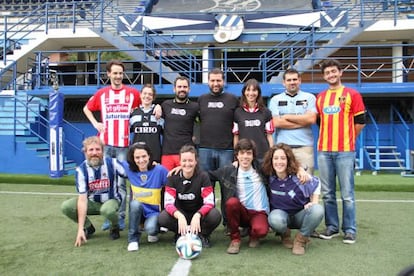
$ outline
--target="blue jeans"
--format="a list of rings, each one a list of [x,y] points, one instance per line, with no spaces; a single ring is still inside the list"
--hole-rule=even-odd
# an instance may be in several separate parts
[[[128,243],[133,242],[137,242],[140,240],[141,232],[139,228],[141,223],[143,219],[143,206],[141,202],[135,200],[131,200],[129,206],[129,215],[128,238]],[[157,235],[159,231],[158,220],[158,216],[156,215],[145,218],[144,227],[144,231],[149,235]]]
[[[107,157],[111,158],[115,158],[119,161],[126,161],[127,157],[128,147],[122,148],[124,147],[117,147],[106,145],[105,144],[104,151],[104,156]],[[121,203],[119,211],[119,216],[121,219],[125,219],[126,203],[126,179],[122,177],[119,176],[117,182],[118,180],[119,187],[119,191],[121,198]]]
[[[354,178],[355,152],[318,152],[318,158],[319,176],[321,183],[321,189],[325,210],[325,223],[327,228],[333,231],[339,231],[339,224],[338,209],[336,195],[336,177],[338,178],[342,202],[342,232],[347,233],[356,234],[356,211],[354,193]]]
[[[299,230],[303,236],[308,237],[310,236],[312,232],[316,229],[321,222],[323,218],[324,212],[323,207],[319,204],[313,204],[310,208],[302,210],[293,215],[289,215],[285,210],[277,209],[272,210],[268,216],[268,221],[271,228],[277,233],[282,234],[286,232],[287,228],[294,229],[299,229]]]
[[[211,170],[215,170],[219,168],[232,163],[234,158],[233,151],[232,149],[221,149],[203,148],[199,148],[198,153],[199,151],[199,159],[202,170],[207,171]]]

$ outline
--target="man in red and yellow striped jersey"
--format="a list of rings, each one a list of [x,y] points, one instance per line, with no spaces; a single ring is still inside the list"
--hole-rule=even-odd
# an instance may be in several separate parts
[[[344,234],[343,242],[346,244],[353,244],[356,240],[356,215],[354,193],[354,180],[355,148],[356,138],[365,125],[365,108],[362,97],[359,92],[349,87],[343,86],[341,80],[343,71],[340,64],[337,60],[324,60],[321,64],[321,69],[324,79],[329,85],[328,89],[317,95],[316,106],[320,120],[318,144],[318,165],[325,211],[325,219],[326,229],[320,234],[320,238],[325,239],[330,239],[339,235],[339,220],[337,203],[336,198],[336,177],[338,177],[340,188],[343,207],[342,230]]]

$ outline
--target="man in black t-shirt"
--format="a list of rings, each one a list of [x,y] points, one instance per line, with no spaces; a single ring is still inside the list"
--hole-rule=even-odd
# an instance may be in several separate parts
[[[164,120],[164,132],[162,147],[162,151],[161,164],[169,170],[179,166],[179,152],[182,146],[187,144],[194,145],[193,134],[194,124],[199,112],[199,108],[198,103],[190,101],[188,97],[190,90],[190,85],[189,80],[185,77],[179,76],[174,82],[174,86],[175,98],[163,102],[161,106]]]

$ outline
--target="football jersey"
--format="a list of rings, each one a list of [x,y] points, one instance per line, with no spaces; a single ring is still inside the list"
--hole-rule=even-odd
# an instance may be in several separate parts
[[[320,121],[318,143],[318,151],[329,151],[340,152],[355,151],[355,132],[354,117],[364,113],[365,111],[365,107],[361,95],[355,90],[348,87],[341,87],[337,89],[329,89],[318,94],[316,103],[317,111],[320,117]]]
[[[105,131],[99,134],[104,144],[117,147],[129,147],[129,136],[130,132],[129,121],[130,115],[133,109],[138,107],[141,103],[139,91],[131,87],[123,85],[121,89],[115,90],[110,86],[99,89],[87,102],[87,108],[91,111],[101,111],[101,120],[105,127]]]
[[[143,214],[145,218],[155,215],[159,214],[161,206],[161,191],[162,187],[166,185],[167,181],[167,176],[168,172],[162,165],[158,165],[154,166],[151,170],[143,172],[137,171],[131,171],[127,162],[125,160],[122,164],[126,170],[131,186],[131,198],[142,203],[143,209]]]
[[[107,158],[103,158],[103,164],[97,168],[89,166],[86,160],[81,163],[79,167],[76,168],[76,189],[79,194],[87,194],[88,199],[96,202],[103,203],[110,199],[116,199],[120,202],[121,198],[118,189],[118,175],[125,177],[127,176],[125,171],[121,163],[115,159]]]

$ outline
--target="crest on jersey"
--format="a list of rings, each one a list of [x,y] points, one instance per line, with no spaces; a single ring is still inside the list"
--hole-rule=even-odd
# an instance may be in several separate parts
[[[140,177],[140,178],[142,182],[146,182],[148,178],[149,177],[145,174],[141,174]]]
[[[242,17],[241,17],[237,15],[233,15],[219,14],[221,15],[216,15],[215,18],[218,24],[215,31],[214,35],[214,39],[218,42],[220,43],[224,43],[230,40],[234,40],[238,38],[242,33],[244,28],[244,23]]]

